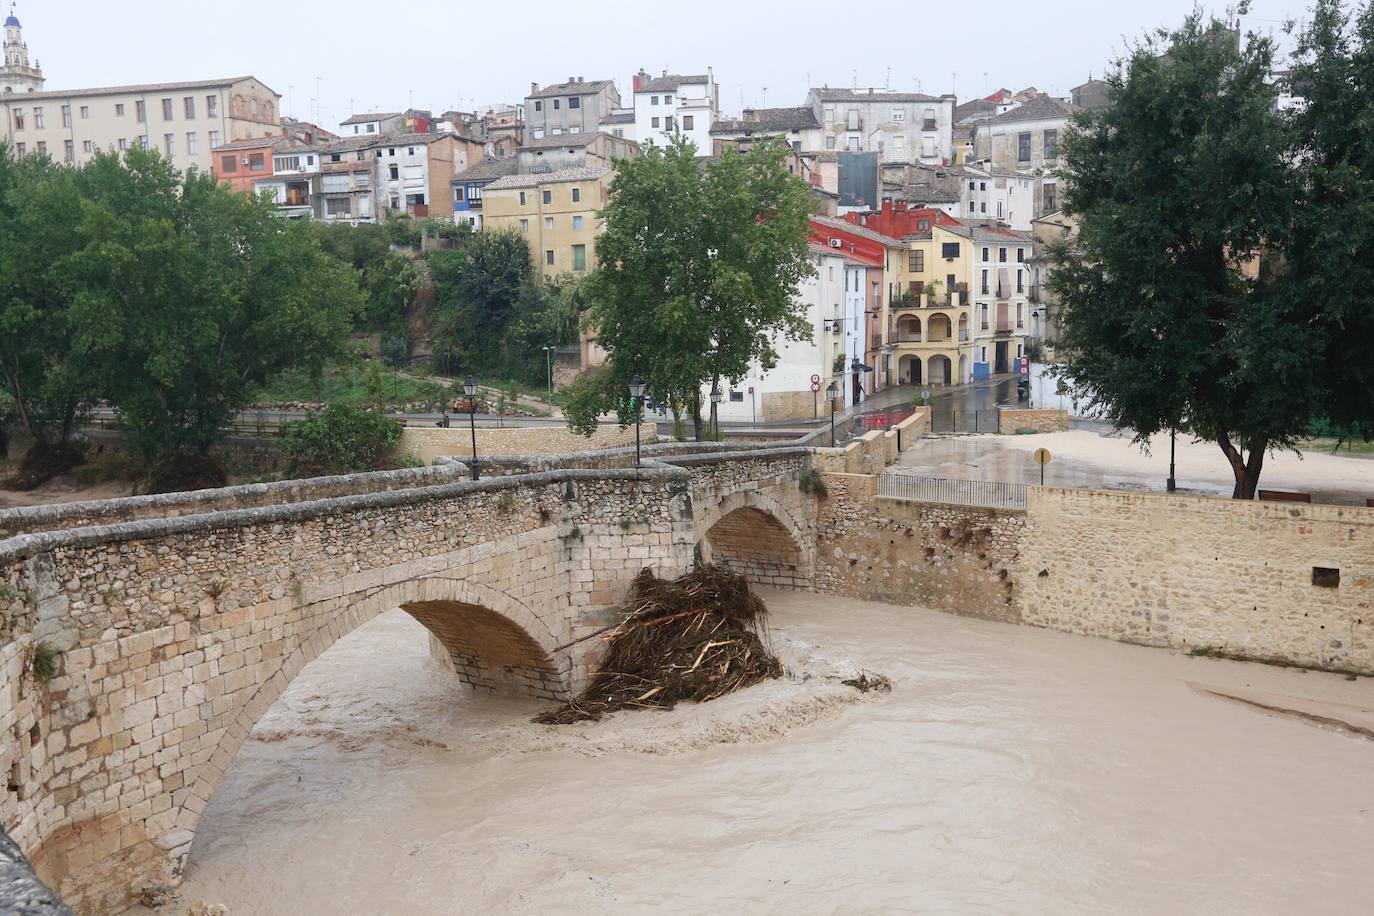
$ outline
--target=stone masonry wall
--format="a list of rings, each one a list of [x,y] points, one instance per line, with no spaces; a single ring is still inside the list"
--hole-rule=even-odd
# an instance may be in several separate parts
[[[569,430],[563,425],[501,428],[479,427],[476,431],[479,460],[482,455],[557,455],[594,449],[633,446],[635,438],[634,426],[623,429],[613,426],[601,426],[589,437],[582,436]],[[454,425],[446,429],[435,427],[405,427],[397,448],[398,453],[411,456],[428,465],[438,456],[472,456],[472,433],[455,419]],[[646,423],[641,425],[641,443],[656,442],[656,425]]]
[[[998,408],[998,432],[1005,434],[1013,434],[1023,431],[1038,433],[1046,433],[1068,430],[1068,418],[1067,411],[1058,409],[1042,409]]]
[[[827,496],[820,500],[815,590],[889,603],[922,606],[963,615],[1015,622],[1020,621],[1018,558],[1027,525],[1024,511],[985,509],[877,497],[877,477],[868,475],[826,474]]]

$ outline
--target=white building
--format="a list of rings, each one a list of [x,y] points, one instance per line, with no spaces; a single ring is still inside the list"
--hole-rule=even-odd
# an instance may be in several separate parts
[[[722,421],[735,421],[803,419],[828,416],[830,403],[826,398],[826,389],[834,381],[840,393],[834,408],[840,412],[855,401],[849,369],[854,358],[863,359],[865,267],[838,250],[813,244],[810,255],[817,274],[804,281],[798,292],[798,300],[805,305],[805,319],[811,330],[810,339],[798,342],[783,340],[774,343],[779,357],[773,367],[752,366],[745,379],[734,385],[723,385],[717,415]],[[703,404],[710,395],[709,383],[702,387]],[[812,392],[812,377],[819,378],[820,391]]]
[[[1024,353],[1031,322],[1029,296],[1031,291],[1034,238],[1033,234],[992,226],[973,226],[968,229],[973,247],[970,286],[973,305],[972,362],[972,377],[976,379],[1015,371],[1017,361]]]
[[[848,89],[812,88],[805,102],[812,110],[821,126],[821,141],[825,150],[842,151],[878,151],[883,162],[919,162],[934,164],[952,161],[955,97],[893,92],[877,89]]]
[[[0,68],[0,93],[16,93],[42,91],[44,78],[40,67],[36,59],[30,64],[27,45],[22,38],[22,27],[13,7],[4,22],[3,64]]]
[[[273,148],[273,175],[254,180],[255,192],[269,194],[276,204],[280,215],[290,219],[310,219],[313,214],[313,206],[319,191],[320,157],[319,146],[296,143],[290,140],[277,141]]]
[[[950,214],[960,218],[999,221],[1018,231],[1029,231],[1034,217],[1036,178],[1031,175],[994,167],[986,164],[965,166],[960,188],[960,201],[957,213]]]
[[[634,139],[642,145],[655,142],[662,146],[678,133],[695,145],[698,155],[705,156],[712,154],[711,129],[719,114],[719,92],[712,71],[709,67],[704,75],[673,75],[665,73],[658,77],[650,77],[642,71],[635,77],[634,110]]]

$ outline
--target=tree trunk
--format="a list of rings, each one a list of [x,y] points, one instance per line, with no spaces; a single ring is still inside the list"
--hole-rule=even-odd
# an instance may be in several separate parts
[[[696,441],[703,441],[702,414],[701,416],[699,393],[693,401],[691,405],[691,412],[694,430],[694,437]]]
[[[1232,469],[1235,482],[1232,498],[1251,500],[1255,498],[1267,448],[1267,440],[1263,440],[1247,443],[1249,453],[1248,460],[1232,441],[1228,430],[1218,425],[1216,432],[1216,440]]]

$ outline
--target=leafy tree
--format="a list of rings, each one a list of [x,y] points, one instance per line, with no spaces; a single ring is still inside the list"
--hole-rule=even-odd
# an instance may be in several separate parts
[[[1286,348],[1300,357],[1290,369],[1295,378],[1284,380],[1313,395],[1318,416],[1312,428],[1323,427],[1349,437],[1374,438],[1374,313],[1366,293],[1374,282],[1374,266],[1368,254],[1374,250],[1374,4],[1366,2],[1355,16],[1348,15],[1337,0],[1318,0],[1308,28],[1299,34],[1290,81],[1306,102],[1294,112],[1291,159],[1298,164],[1299,191],[1292,226],[1285,236],[1283,280],[1286,294],[1282,319],[1289,335]]]
[[[1216,442],[1232,466],[1236,498],[1253,498],[1267,451],[1293,444],[1328,391],[1307,366],[1323,350],[1274,276],[1272,246],[1283,238],[1293,203],[1293,185],[1284,152],[1285,126],[1273,107],[1271,40],[1251,35],[1240,50],[1233,32],[1195,12],[1177,30],[1157,32],[1133,48],[1107,77],[1112,107],[1097,116],[1078,115],[1060,149],[1060,164],[1067,186],[1065,209],[1080,220],[1076,251],[1058,248],[1058,265],[1049,284],[1062,300],[1060,351],[1066,356],[1065,377],[1104,407],[1111,422],[1135,432],[1138,442],[1173,427]]]
[[[250,402],[254,388],[287,367],[317,368],[342,354],[350,318],[359,308],[356,274],[322,252],[305,227],[278,219],[269,204],[223,187],[211,176],[194,170],[184,176],[154,152],[134,148],[124,155],[99,154],[75,173],[83,210],[75,236],[80,249],[67,262],[76,350],[97,370],[102,391],[120,412],[132,446],[143,455],[154,478],[187,456],[204,456],[238,410]]]
[[[421,229],[407,213],[393,214],[382,223],[382,227],[391,245],[406,249],[418,250],[421,248],[422,236]]]
[[[385,415],[336,404],[291,427],[286,434],[282,447],[291,460],[291,473],[352,473],[377,469],[385,466],[401,434],[401,425]]]
[[[393,334],[403,333],[407,311],[423,281],[421,268],[412,259],[392,250],[387,228],[374,224],[362,224],[355,226],[319,222],[309,224],[311,232],[325,252],[359,272],[363,306],[354,319],[355,328],[388,331]]]
[[[786,146],[782,141],[760,144],[744,154],[729,149],[717,160],[698,161],[693,144],[679,137],[665,147],[650,146],[643,158],[618,163],[609,204],[602,214],[607,228],[597,242],[598,267],[588,281],[589,321],[597,327],[598,343],[608,351],[608,381],[603,388],[602,411],[615,407],[628,381],[637,374],[646,381],[653,398],[689,404],[699,438],[702,434],[700,394],[701,386],[740,381],[753,363],[774,361],[778,339],[804,340],[810,332],[795,296],[799,283],[813,271],[806,250],[812,198],[808,187],[785,169]]]

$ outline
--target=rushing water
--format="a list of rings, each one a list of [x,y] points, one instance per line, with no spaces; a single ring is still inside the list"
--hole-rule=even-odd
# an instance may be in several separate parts
[[[475,698],[428,658],[424,630],[399,610],[363,626],[308,667],[262,721],[220,784],[195,841],[180,904],[220,903],[232,914],[667,913],[891,913],[1367,913],[1374,895],[1374,741],[1215,697],[1207,688],[1265,698],[1302,697],[1358,717],[1374,706],[1374,681],[1204,659],[1043,631],[815,595],[771,595],[775,640],[792,666],[813,676],[761,686],[711,704],[663,713],[622,714],[600,725],[558,728],[528,725],[534,703]],[[825,674],[860,667],[891,675],[892,694],[861,697]]]

